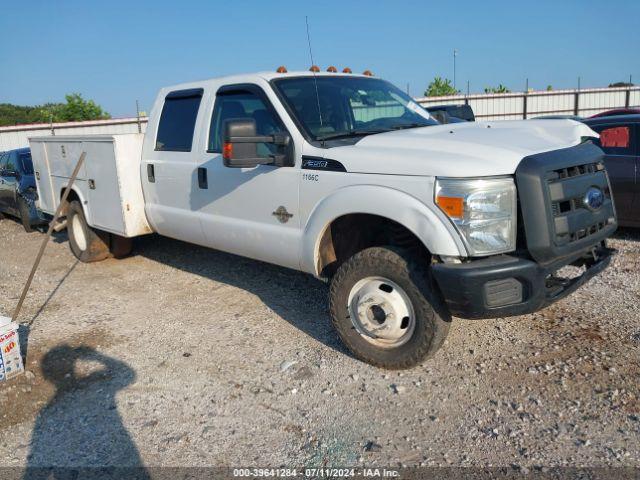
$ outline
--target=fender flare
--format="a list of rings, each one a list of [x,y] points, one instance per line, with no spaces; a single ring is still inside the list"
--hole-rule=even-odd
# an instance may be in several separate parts
[[[355,185],[340,188],[317,204],[310,215],[303,232],[301,259],[300,264],[301,270],[319,276],[318,261],[320,242],[325,231],[334,220],[347,214],[369,214],[385,217],[401,224],[413,233],[432,254],[455,256],[466,256],[467,252],[459,236],[453,231],[453,227],[441,212],[436,212],[415,197],[390,187],[375,185]]]
[[[73,192],[77,196],[83,209],[87,221],[89,221],[88,213],[85,207],[86,201],[81,190],[72,185],[70,192],[70,196]],[[56,200],[57,206],[61,202],[66,186],[66,182],[64,186],[60,191],[58,198]],[[66,211],[62,213],[66,214]]]

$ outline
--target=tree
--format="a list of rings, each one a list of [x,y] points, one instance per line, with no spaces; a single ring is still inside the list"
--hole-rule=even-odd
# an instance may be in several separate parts
[[[634,84],[629,82],[617,82],[609,84],[609,88],[618,87],[630,87],[634,86]]]
[[[92,100],[87,100],[83,99],[81,94],[77,93],[73,93],[65,96],[66,100],[66,104],[61,104],[59,108],[54,110],[54,115],[55,121],[80,121],[102,119],[107,119],[112,117]]]
[[[66,103],[50,103],[34,106],[24,106],[5,103],[0,105],[0,126],[4,126],[20,124],[56,122],[77,121],[104,119],[111,118],[110,115],[92,100],[85,100],[81,94],[73,93],[65,96]]]
[[[553,91],[553,89],[552,85],[548,85],[546,88],[546,91]]]
[[[509,93],[512,91],[505,86],[501,84],[500,84],[496,87],[485,87],[484,92],[487,93]]]
[[[457,89],[454,88],[449,79],[444,79],[438,76],[431,82],[430,82],[424,94],[425,96],[430,97],[442,96],[453,95],[460,93]]]

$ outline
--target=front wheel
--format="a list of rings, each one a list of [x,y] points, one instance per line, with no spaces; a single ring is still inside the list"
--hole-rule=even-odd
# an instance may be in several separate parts
[[[109,247],[109,234],[92,229],[87,223],[82,206],[79,201],[70,201],[67,211],[67,224],[70,247],[73,254],[81,261],[85,263],[90,263],[106,259],[110,256]]]
[[[330,291],[330,305],[332,321],[342,340],[355,357],[373,365],[391,369],[409,368],[418,364],[436,352],[442,345],[448,333],[451,319],[429,274],[428,265],[424,265],[409,251],[388,246],[368,248],[356,254],[340,266],[332,281]]]
[[[29,206],[26,201],[22,198],[18,196],[17,204],[21,222],[26,233],[30,233],[34,231],[34,228],[31,223],[31,214]]]

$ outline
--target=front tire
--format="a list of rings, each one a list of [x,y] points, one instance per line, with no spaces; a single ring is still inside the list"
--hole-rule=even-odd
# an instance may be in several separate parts
[[[24,229],[28,233],[35,231],[31,223],[30,213],[30,209],[26,201],[22,198],[18,197],[17,203],[18,211],[20,215],[20,219]]]
[[[355,357],[373,365],[390,369],[411,368],[434,354],[442,345],[449,331],[451,318],[429,273],[428,266],[409,251],[388,246],[368,248],[354,255],[340,266],[331,282],[330,295],[330,308],[333,323],[341,339]]]
[[[109,247],[109,234],[92,229],[87,223],[82,206],[77,200],[70,202],[67,211],[67,221],[69,241],[71,250],[77,259],[85,263],[95,262],[103,260],[110,256]]]

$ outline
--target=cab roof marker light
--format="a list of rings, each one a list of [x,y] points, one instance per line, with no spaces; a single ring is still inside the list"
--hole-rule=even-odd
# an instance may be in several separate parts
[[[353,73],[352,72],[352,71],[349,67],[345,67],[342,71],[342,73],[349,74]]]
[[[327,68],[327,72],[336,73],[337,73],[337,68],[334,66],[330,66]]]
[[[286,67],[284,66],[279,66],[276,71],[276,73],[286,73],[288,72]]]
[[[309,69],[309,71],[316,73],[320,72],[320,68],[316,65],[312,65]]]
[[[363,73],[363,75],[372,77],[373,76],[374,76],[372,72],[369,70],[365,70]]]

